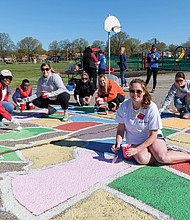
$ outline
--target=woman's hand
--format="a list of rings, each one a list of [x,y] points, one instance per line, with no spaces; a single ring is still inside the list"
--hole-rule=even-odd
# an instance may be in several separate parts
[[[130,148],[126,150],[126,154],[130,157],[136,155],[138,153],[138,149],[136,148],[130,147]]]
[[[113,145],[112,145],[111,149],[114,153],[120,149],[120,146],[115,144]]]

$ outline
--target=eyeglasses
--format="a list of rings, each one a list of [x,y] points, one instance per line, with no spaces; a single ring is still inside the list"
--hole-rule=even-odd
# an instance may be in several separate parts
[[[182,80],[176,80],[174,81],[178,83],[179,82],[183,82],[185,80],[180,79]]]
[[[129,92],[134,94],[137,93],[139,95],[141,95],[143,91],[141,90],[135,90],[131,89],[130,91],[129,89]]]
[[[47,68],[42,68],[41,71],[49,71],[51,69]]]
[[[82,78],[82,80],[88,80],[88,78]]]

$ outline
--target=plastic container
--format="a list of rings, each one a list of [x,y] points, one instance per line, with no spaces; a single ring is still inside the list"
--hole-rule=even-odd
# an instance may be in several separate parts
[[[131,145],[129,144],[125,144],[121,145],[124,158],[129,158],[131,157],[127,155],[126,151],[131,148]]]
[[[42,91],[41,94],[42,94],[42,98],[46,99],[47,97],[48,96],[44,95],[47,91]]]
[[[20,103],[20,111],[22,111],[26,110],[26,103]]]

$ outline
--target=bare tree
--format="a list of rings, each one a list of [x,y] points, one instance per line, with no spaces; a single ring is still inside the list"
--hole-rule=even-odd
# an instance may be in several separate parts
[[[3,57],[4,57],[9,53],[13,52],[15,50],[15,46],[12,40],[10,39],[9,34],[5,33],[0,33],[0,56]]]

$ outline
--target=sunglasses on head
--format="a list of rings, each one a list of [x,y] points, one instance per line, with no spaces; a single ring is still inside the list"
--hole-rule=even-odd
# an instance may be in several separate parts
[[[183,80],[181,79],[179,80],[175,80],[175,82],[183,82]]]
[[[141,90],[136,90],[130,89],[129,92],[134,94],[137,93],[138,95],[142,94],[143,91]]]
[[[88,78],[82,78],[82,80],[88,80]]]
[[[49,68],[41,68],[41,71],[49,71]]]

